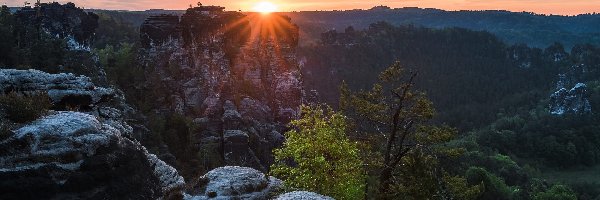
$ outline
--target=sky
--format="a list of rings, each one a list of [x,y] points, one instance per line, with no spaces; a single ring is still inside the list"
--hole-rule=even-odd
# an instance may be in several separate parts
[[[218,5],[223,6],[230,10],[252,11],[253,6],[262,1],[268,1],[276,5],[279,11],[300,11],[331,10],[366,9],[379,5],[386,5],[393,8],[406,7],[437,8],[447,10],[496,10],[525,11],[543,14],[574,15],[584,13],[600,13],[600,0],[365,0],[361,1],[353,0],[245,0],[204,0],[200,1],[205,5]],[[199,0],[69,0],[75,3],[80,7],[89,8],[120,10],[142,10],[159,8],[166,9],[173,9],[182,10],[188,8],[190,4],[196,5]],[[0,3],[12,6],[19,6],[23,5],[24,0],[0,0]],[[58,2],[64,3],[69,1],[58,0]],[[36,0],[28,0],[33,2]]]

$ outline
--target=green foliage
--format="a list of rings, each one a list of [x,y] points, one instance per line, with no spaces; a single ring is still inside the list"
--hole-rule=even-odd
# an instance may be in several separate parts
[[[331,196],[337,199],[360,199],[364,197],[365,178],[363,174],[362,165],[357,146],[346,137],[346,120],[343,115],[335,113],[328,108],[303,106],[301,118],[290,123],[298,129],[285,133],[287,139],[282,148],[274,151],[276,161],[271,170],[272,174],[285,180],[285,184],[289,187],[312,191]]]
[[[98,26],[96,33],[94,42],[93,47],[97,49],[104,49],[110,46],[117,47],[123,44],[131,44],[139,42],[139,29],[123,19],[124,16],[120,16],[115,14],[99,13]]]
[[[23,123],[32,121],[39,118],[46,113],[50,109],[52,105],[50,99],[46,93],[38,93],[26,95],[14,93],[8,93],[10,94],[0,95],[0,107],[5,113],[10,120],[17,123]]]
[[[148,126],[152,134],[144,141],[145,145],[159,147],[164,144],[169,149],[153,149],[154,153],[172,153],[177,158],[174,164],[180,170],[180,174],[187,178],[194,176],[205,171],[204,165],[199,161],[206,155],[198,155],[194,148],[193,133],[195,133],[198,129],[189,118],[178,114],[162,115],[150,114]]]
[[[122,43],[118,49],[110,45],[103,49],[98,49],[94,51],[98,55],[100,64],[105,68],[108,78],[110,82],[117,85],[127,93],[133,93],[137,88],[137,84],[143,82],[144,69],[142,69],[137,61],[137,51],[138,49],[134,44]]]
[[[483,184],[479,183],[468,183],[466,178],[458,175],[451,175],[443,170],[438,155],[432,154],[425,149],[415,149],[402,159],[403,166],[396,171],[395,182],[392,186],[391,193],[385,196],[391,199],[412,199],[416,200],[425,199],[440,199],[449,198],[469,200],[470,199],[476,199],[484,189]],[[446,192],[445,194],[441,192]]]
[[[474,186],[469,184],[465,177],[445,175],[444,177],[444,181],[446,184],[449,190],[453,195],[456,199],[466,200],[477,199],[481,194],[484,188],[483,184],[476,185]]]
[[[58,66],[64,63],[67,46],[65,41],[54,37],[41,30],[38,24],[27,24],[18,20],[15,15],[11,14],[5,6],[0,11],[0,39],[0,56],[0,67],[8,67],[33,68],[42,70],[48,72],[57,72]]]
[[[507,186],[502,178],[498,177],[484,169],[479,167],[470,167],[466,172],[466,178],[470,184],[475,184],[482,183],[484,187],[484,191],[482,191],[480,198],[483,199],[498,199],[496,200],[505,199],[512,199],[517,193],[519,189],[514,187]]]
[[[382,199],[395,199],[399,198],[410,199],[421,199],[444,198],[448,196],[460,196],[471,199],[475,198],[479,190],[478,184],[460,185],[461,176],[456,176],[452,179],[444,179],[449,176],[442,161],[452,160],[463,153],[465,149],[448,147],[444,144],[454,139],[457,133],[455,129],[445,126],[434,126],[430,122],[434,115],[434,109],[432,104],[426,97],[424,93],[415,90],[416,73],[406,73],[408,72],[397,62],[379,75],[379,81],[373,85],[371,90],[352,93],[344,83],[341,88],[340,107],[352,120],[355,130],[353,136],[369,145],[364,151],[374,151],[370,153],[363,153],[365,162],[370,164],[374,175],[378,178],[376,184],[378,191],[370,191]],[[457,189],[453,192],[440,195],[451,184],[456,187],[465,186],[461,189]]]
[[[577,200],[577,196],[576,195],[571,189],[566,186],[558,184],[553,186],[547,191],[538,193],[533,196],[533,200]]]

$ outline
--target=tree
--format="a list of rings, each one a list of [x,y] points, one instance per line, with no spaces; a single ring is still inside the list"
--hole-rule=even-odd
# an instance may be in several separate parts
[[[285,180],[285,184],[290,187],[313,191],[340,199],[362,199],[364,194],[364,177],[358,147],[346,137],[346,120],[344,116],[334,112],[329,108],[324,109],[319,106],[310,107],[302,106],[302,119],[290,123],[297,128],[286,133],[286,141],[281,149],[274,150],[275,162],[271,169],[272,174]]]
[[[432,104],[423,93],[414,90],[414,84],[417,73],[405,73],[400,63],[398,61],[380,74],[379,80],[370,91],[360,91],[353,94],[344,83],[341,90],[340,106],[344,113],[351,117],[356,127],[354,137],[372,144],[372,149],[380,154],[382,158],[372,163],[376,165],[377,191],[380,199],[392,198],[398,195],[417,194],[409,191],[415,191],[422,195],[429,195],[427,198],[432,198],[440,193],[448,193],[449,181],[457,183],[456,179],[443,179],[449,176],[443,171],[438,163],[442,160],[460,154],[460,149],[443,148],[443,144],[453,139],[457,131],[448,127],[439,127],[430,125],[429,121],[434,115],[434,110]],[[427,185],[422,185],[407,184],[415,174],[426,174],[430,178]],[[432,192],[423,194],[424,189]],[[436,187],[430,190],[423,187]],[[460,196],[460,194],[447,194],[449,195]],[[370,160],[374,156],[368,156]]]
[[[533,199],[536,200],[576,200],[577,198],[576,194],[569,188],[568,187],[563,185],[557,184],[558,185],[553,185],[549,190],[544,192],[540,192],[534,195]]]
[[[14,31],[15,27],[15,21],[14,17],[10,12],[8,6],[2,6],[0,10],[0,38],[3,38],[0,41],[0,55],[0,68],[4,65],[7,66],[13,65],[13,62],[11,58],[13,54],[13,48],[15,45]]]

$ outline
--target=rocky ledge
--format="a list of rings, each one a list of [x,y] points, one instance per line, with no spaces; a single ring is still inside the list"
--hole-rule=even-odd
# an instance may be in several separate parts
[[[26,93],[39,92],[46,92],[52,100],[53,104],[67,106],[71,106],[75,105],[88,108],[96,104],[107,101],[112,97],[116,96],[116,91],[108,88],[96,87],[92,82],[90,78],[83,76],[76,76],[70,73],[51,74],[36,70],[32,70],[0,69],[0,94],[4,94],[12,92],[22,92]]]
[[[259,171],[248,167],[227,166],[215,169],[209,172],[195,181],[188,194],[185,195],[184,199],[189,200],[204,200],[213,199],[217,200],[240,199],[260,200],[265,199],[292,200],[332,200],[334,199],[311,192],[301,191],[291,192],[276,196],[276,194],[283,191],[283,182],[275,177],[265,175]]]
[[[76,112],[58,112],[37,120],[13,131],[11,136],[4,140],[0,141],[0,199],[155,199],[180,194],[179,190],[184,186],[184,180],[178,174],[176,170],[148,152],[142,145],[135,141],[125,138],[118,129],[108,124],[102,123],[95,117],[88,114]]]

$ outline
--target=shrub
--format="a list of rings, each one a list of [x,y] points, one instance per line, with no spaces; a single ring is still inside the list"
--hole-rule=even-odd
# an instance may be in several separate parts
[[[272,174],[284,179],[287,187],[317,192],[338,199],[360,199],[364,197],[365,178],[363,174],[362,165],[357,145],[346,137],[346,122],[345,117],[330,110],[325,111],[319,107],[302,107],[302,118],[291,123],[299,129],[286,132],[287,140],[282,148],[274,151],[276,163],[272,167]]]
[[[26,94],[19,94],[14,92],[0,96],[0,107],[6,114],[8,119],[14,122],[19,123],[23,123],[32,121],[40,117],[47,112],[52,105],[50,99],[46,93],[36,93],[28,95]]]

